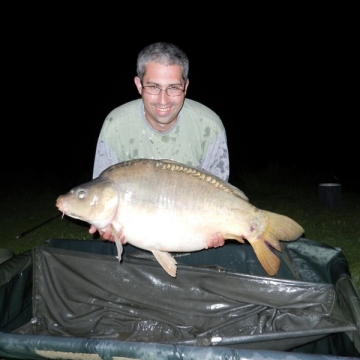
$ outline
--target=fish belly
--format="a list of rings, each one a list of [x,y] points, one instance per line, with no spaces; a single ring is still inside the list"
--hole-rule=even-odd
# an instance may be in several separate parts
[[[214,234],[221,234],[225,238],[239,238],[248,226],[246,222],[241,221],[237,216],[239,212],[234,211],[234,215],[225,210],[222,214],[217,211],[202,211],[200,215],[190,209],[181,211],[175,209],[158,210],[147,210],[133,209],[119,210],[122,215],[118,220],[124,235],[127,242],[135,246],[149,251],[156,250],[171,252],[188,252],[197,251],[208,247],[207,244]]]

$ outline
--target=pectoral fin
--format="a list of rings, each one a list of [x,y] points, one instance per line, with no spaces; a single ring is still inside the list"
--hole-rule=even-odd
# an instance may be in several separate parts
[[[121,261],[123,249],[123,246],[118,236],[118,232],[112,224],[111,226],[113,235],[114,235],[115,242],[117,249],[117,253],[118,253],[117,257],[119,262]]]
[[[123,246],[119,238],[115,236],[115,242],[117,249],[117,253],[118,253],[117,257],[119,262],[121,261],[123,249]]]
[[[176,261],[168,252],[164,252],[157,250],[152,250],[152,252],[156,259],[168,274],[173,277],[176,277],[177,265],[176,267],[177,262]]]

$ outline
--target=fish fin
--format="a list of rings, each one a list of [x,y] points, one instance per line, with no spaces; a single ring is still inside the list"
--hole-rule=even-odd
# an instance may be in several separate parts
[[[264,233],[263,238],[271,244],[275,248],[278,250],[281,247],[275,245],[279,240],[286,241],[292,241],[297,239],[304,233],[304,229],[296,222],[292,219],[286,216],[268,211],[264,211],[265,214],[268,220],[268,224]]]
[[[297,239],[304,233],[304,229],[295,221],[288,217],[280,214],[264,211],[268,221],[265,230],[258,239],[250,241],[251,244],[261,264],[269,275],[274,275],[277,273],[280,266],[280,259],[269,249],[268,244],[278,251],[281,251],[279,240],[286,241],[292,241]]]
[[[117,257],[119,262],[121,261],[123,249],[123,246],[120,240],[120,239],[117,234],[118,234],[118,232],[113,225],[111,225],[111,229],[114,236],[115,242],[117,249],[117,253],[118,253]]]
[[[156,259],[168,274],[173,277],[176,277],[177,266],[176,265],[177,263],[175,259],[168,252],[164,252],[159,250],[152,250],[152,252]]]
[[[245,194],[245,193],[238,188],[228,183],[227,186],[230,189],[234,192],[234,194],[242,198],[243,200],[248,201],[249,201],[249,199]]]
[[[115,242],[117,249],[117,253],[118,253],[117,257],[119,262],[121,261],[123,249],[123,246],[119,238],[115,236]]]
[[[251,246],[252,246],[257,257],[263,267],[268,274],[272,276],[276,274],[278,272],[280,265],[280,261],[278,257],[271,251],[263,239],[259,239],[254,241],[250,242]]]

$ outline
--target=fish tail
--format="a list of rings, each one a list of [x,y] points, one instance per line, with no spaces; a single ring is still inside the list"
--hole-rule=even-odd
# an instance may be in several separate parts
[[[276,274],[278,272],[280,265],[280,261],[278,257],[273,253],[265,242],[264,240],[260,239],[251,242],[251,245],[258,259],[265,270],[268,274],[272,276]]]
[[[257,257],[263,267],[268,274],[273,276],[278,272],[280,265],[280,259],[270,250],[269,245],[281,253],[281,250],[279,240],[286,241],[292,241],[297,239],[304,233],[304,229],[295,221],[288,217],[280,214],[264,211],[267,221],[267,225],[263,233],[258,238],[249,241],[252,246]]]
[[[272,246],[276,249],[280,251],[278,240],[287,241],[292,241],[298,239],[304,232],[304,228],[292,219],[286,216],[268,211],[264,211],[265,215],[268,219],[268,223],[266,228],[263,234],[263,238]]]

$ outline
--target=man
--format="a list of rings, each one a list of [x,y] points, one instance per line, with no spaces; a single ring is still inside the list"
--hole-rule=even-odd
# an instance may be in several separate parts
[[[189,84],[189,61],[187,55],[178,47],[173,44],[160,42],[149,45],[140,51],[137,60],[137,76],[133,79],[141,98],[122,105],[112,110],[105,120],[98,139],[94,163],[93,178],[98,177],[103,170],[116,163],[137,158],[170,159],[205,170],[228,182],[229,175],[229,159],[226,134],[222,121],[217,114],[204,105],[186,98],[186,94]],[[109,228],[106,232],[100,233],[103,238],[113,240]],[[223,239],[214,238],[214,246],[223,243]],[[98,229],[91,227],[89,233],[93,233]]]

